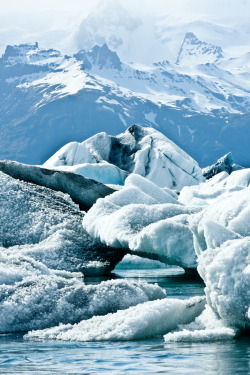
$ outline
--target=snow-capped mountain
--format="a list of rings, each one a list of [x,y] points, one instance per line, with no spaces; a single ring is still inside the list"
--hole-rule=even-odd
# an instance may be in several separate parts
[[[122,69],[122,65],[120,60],[116,53],[112,51],[108,48],[107,44],[103,44],[101,47],[97,45],[96,45],[89,51],[82,50],[78,52],[78,53],[73,56],[79,61],[83,61],[84,65],[84,69],[91,70],[91,68],[95,67],[101,70],[105,68],[106,69],[115,69],[121,71]]]
[[[157,128],[195,158],[203,166],[214,163],[222,155],[232,151],[236,163],[244,165],[250,161],[244,147],[239,148],[237,144],[247,142],[249,110],[250,106],[250,87],[246,79],[249,75],[248,55],[235,59],[220,58],[217,63],[200,64],[200,56],[206,57],[205,44],[193,36],[193,44],[197,44],[198,66],[184,66],[164,61],[148,65],[129,64],[122,62],[118,55],[105,44],[101,46],[96,45],[89,51],[82,50],[73,56],[63,56],[59,51],[51,49],[40,49],[37,43],[7,47],[3,56],[0,60],[1,106],[0,128],[1,133],[0,150],[0,157],[31,163],[41,164],[54,152],[66,143],[72,141],[80,142],[98,132],[105,131],[111,134],[117,134],[135,123],[144,126],[149,126]],[[179,55],[184,57],[183,45]],[[242,132],[237,131],[236,125],[241,126]],[[237,61],[241,61],[241,65],[237,65]],[[236,66],[242,67],[237,71]]]
[[[99,7],[95,8],[85,17],[77,28],[71,42],[78,49],[90,50],[95,45],[102,45],[106,43],[111,49],[116,51],[122,61],[128,62],[132,61],[144,64],[148,64],[167,59],[172,63],[176,62],[180,48],[184,38],[183,53],[186,47],[191,52],[193,48],[199,53],[200,58],[206,54],[207,59],[201,59],[200,63],[209,62],[214,62],[216,58],[222,54],[221,47],[229,57],[236,57],[247,52],[249,48],[249,39],[250,33],[248,20],[244,18],[243,10],[241,18],[232,16],[225,21],[226,9],[220,14],[216,12],[216,16],[202,15],[190,5],[196,1],[187,2],[179,0],[175,12],[173,2],[163,1],[159,4],[159,0],[155,2],[154,6],[148,2],[147,3],[137,0],[137,11],[132,9],[128,2],[115,0],[103,0]],[[211,2],[209,2],[209,9],[207,13],[212,10]],[[222,4],[217,4],[213,9],[220,8]],[[203,1],[203,12],[206,7]],[[247,6],[241,5],[241,9]]]
[[[223,58],[223,52],[221,48],[205,42],[200,41],[192,32],[186,34],[183,42],[181,48],[177,57],[176,64],[191,66],[197,65],[199,64],[214,63],[218,62],[218,60]]]
[[[77,45],[79,49],[91,49],[95,44],[101,45],[106,43],[113,49],[115,49],[124,43],[124,34],[133,32],[140,24],[140,20],[135,17],[131,16],[129,12],[123,7],[119,1],[113,0],[101,2],[98,8],[82,21],[76,34]]]

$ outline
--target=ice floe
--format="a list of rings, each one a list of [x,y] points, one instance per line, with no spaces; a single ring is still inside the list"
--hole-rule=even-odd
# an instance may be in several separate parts
[[[188,300],[170,299],[164,299],[157,301],[143,303],[125,310],[103,316],[95,316],[89,320],[85,320],[76,325],[62,325],[49,329],[29,332],[26,338],[31,339],[37,338],[40,339],[52,339],[76,341],[120,341],[135,340],[153,337],[157,335],[162,335],[176,328],[180,324],[186,324],[191,322],[203,311],[205,303],[204,297],[194,297]]]
[[[222,320],[218,319],[208,305],[206,305],[203,311],[194,321],[189,324],[185,325],[179,325],[175,331],[167,333],[164,337],[165,342],[178,341],[189,341],[193,342],[200,341],[209,341],[226,340],[231,339],[236,336],[236,331],[233,329],[225,326]]]
[[[34,272],[32,275],[25,277],[20,281],[13,282],[13,276],[8,276],[12,281],[8,284],[0,284],[0,333],[23,331],[27,331],[35,329],[41,329],[53,326],[57,326],[61,323],[75,323],[84,319],[88,319],[95,315],[104,315],[115,312],[143,302],[163,298],[165,297],[165,291],[156,285],[151,285],[144,282],[137,282],[122,280],[115,280],[105,281],[97,285],[85,285],[81,278],[66,278],[61,276],[57,276],[52,273],[38,275]]]

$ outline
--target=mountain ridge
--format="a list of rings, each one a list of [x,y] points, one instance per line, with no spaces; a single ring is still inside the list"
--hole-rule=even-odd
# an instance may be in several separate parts
[[[238,147],[236,141],[245,142],[246,136],[237,134],[236,127],[244,129],[245,135],[249,133],[247,123],[249,118],[250,94],[246,79],[248,54],[242,60],[245,65],[237,74],[231,73],[231,69],[235,69],[237,62],[223,59],[217,64],[205,63],[187,69],[166,61],[147,66],[138,67],[134,64],[127,64],[121,61],[116,53],[110,50],[107,45],[94,47],[91,51],[81,51],[80,55],[74,57],[64,56],[58,51],[51,49],[40,49],[38,44],[19,45],[20,55],[6,63],[6,56],[0,59],[1,71],[0,75],[1,87],[0,93],[2,105],[0,123],[1,138],[0,145],[0,157],[31,163],[41,164],[54,152],[65,143],[72,141],[82,141],[100,131],[106,131],[110,134],[115,134],[136,123],[143,126],[154,127],[162,132],[190,154],[203,166],[214,163],[221,156],[232,150],[236,162],[245,166],[250,161],[245,151]],[[228,62],[229,70],[223,68]],[[7,52],[11,50],[8,46]]]

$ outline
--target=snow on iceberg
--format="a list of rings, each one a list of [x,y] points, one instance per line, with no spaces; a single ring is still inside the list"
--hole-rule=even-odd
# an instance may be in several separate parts
[[[42,263],[52,269],[72,271],[80,271],[85,273],[102,274],[111,270],[122,258],[124,254],[115,249],[110,249],[104,246],[96,243],[85,231],[82,226],[82,220],[84,215],[68,196],[59,192],[32,184],[19,181],[1,172],[0,173],[0,216],[1,220],[0,239],[1,253],[6,254],[13,255],[17,253],[31,258]]]
[[[99,199],[93,207],[88,211],[83,220],[83,226],[90,235],[98,241],[112,247],[129,249],[134,253],[138,255],[161,261],[168,264],[178,265],[184,268],[196,268],[196,256],[194,251],[192,234],[189,228],[188,221],[188,215],[198,212],[199,208],[186,207],[178,202],[177,197],[162,189],[150,181],[136,174],[132,174],[125,180],[125,185],[122,189],[103,199]]]
[[[205,290],[207,301],[217,316],[222,319],[226,326],[237,328],[242,330],[250,328],[250,320],[248,315],[248,311],[250,304],[250,245],[250,237],[228,240],[218,247],[208,249],[199,256],[198,261],[198,271],[202,277],[206,285]]]
[[[181,191],[179,197],[179,202],[186,205],[191,206],[199,206],[211,205],[217,201],[219,202],[223,197],[230,196],[232,192],[244,190],[250,183],[250,169],[242,169],[244,170],[233,171],[230,175],[224,171],[217,174],[207,181],[198,185],[194,186],[185,186]]]
[[[227,234],[223,237],[229,239],[250,236],[250,191],[249,187],[244,189],[224,194],[217,199],[211,204],[207,206],[200,212],[190,218],[190,229],[192,230],[194,237],[194,244],[197,255],[206,249],[211,245],[207,243],[209,239],[215,236],[219,239],[222,231],[227,230]],[[207,222],[211,221],[217,223],[217,230],[213,227],[213,232],[209,231],[205,233],[208,228]]]
[[[0,161],[0,171],[14,178],[33,183],[37,185],[42,186],[58,191],[69,194],[73,201],[78,204],[82,210],[87,210],[95,203],[98,198],[111,194],[114,190],[96,181],[85,178],[69,171],[54,171],[37,166],[26,165],[21,163],[6,160],[4,161]]]
[[[210,341],[225,340],[232,339],[236,333],[234,329],[225,326],[222,320],[218,319],[210,307],[206,305],[203,311],[194,321],[189,324],[185,325],[179,325],[175,331],[167,333],[164,337],[165,342],[191,341],[190,342]]]
[[[55,275],[48,270],[48,273],[38,275],[34,272],[31,276],[24,277],[21,281],[16,281],[13,285],[13,277],[10,275],[10,284],[0,284],[0,331],[1,333],[33,330],[56,326],[62,323],[66,324],[71,323],[73,324],[84,319],[88,319],[95,315],[105,315],[111,312],[115,312],[143,302],[164,298],[166,292],[156,285],[151,285],[144,282],[136,282],[121,280],[114,280],[102,282],[98,285],[85,285],[80,278],[67,278]],[[17,266],[16,273],[18,273],[19,268]],[[10,263],[14,259],[9,259]]]
[[[97,316],[74,325],[62,325],[49,329],[29,332],[25,337],[29,339],[52,339],[76,341],[122,341],[142,339],[164,334],[176,328],[178,324],[184,324],[189,323],[195,319],[204,309],[205,301],[204,297],[193,297],[188,300],[170,299],[165,299],[157,301],[143,303],[125,310],[118,311],[104,316]]]
[[[123,133],[117,136],[110,136],[103,132],[95,135],[82,143],[73,142],[66,145],[62,148],[43,165],[50,168],[79,165],[86,163],[101,163],[105,161],[119,168],[121,174],[125,172],[138,174],[152,181],[159,186],[179,190],[186,185],[195,185],[205,180],[199,167],[196,161],[160,132],[152,128],[144,128],[134,124]],[[85,173],[83,168],[81,173]]]

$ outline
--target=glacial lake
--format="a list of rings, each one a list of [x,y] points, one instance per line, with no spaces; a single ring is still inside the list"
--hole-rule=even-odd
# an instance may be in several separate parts
[[[0,335],[0,374],[69,374],[177,374],[181,375],[190,374],[227,375],[250,374],[250,340],[246,336],[236,340],[209,342],[193,342],[165,343],[162,337],[147,340],[123,342],[73,342],[51,341],[27,341],[23,339],[23,334]],[[90,284],[95,284],[111,278],[127,278],[131,280],[142,280],[151,283],[157,283],[167,291],[167,297],[186,298],[197,295],[204,295],[204,284],[199,278],[185,276],[179,268],[161,268],[159,269],[117,269],[109,277],[95,278],[86,278],[85,283]]]

